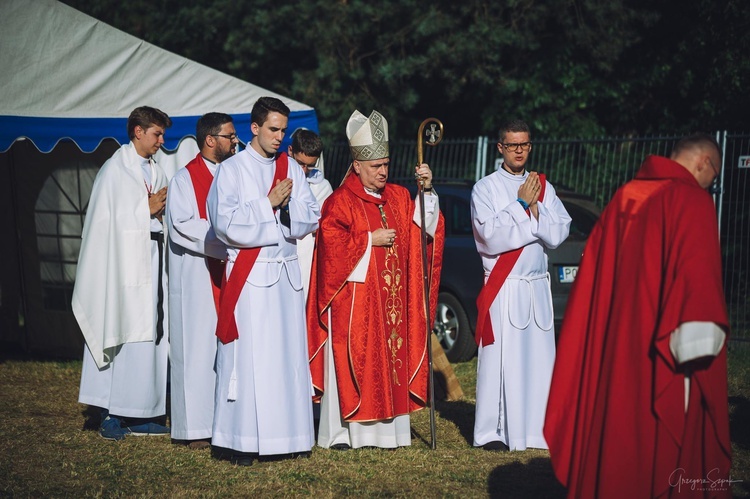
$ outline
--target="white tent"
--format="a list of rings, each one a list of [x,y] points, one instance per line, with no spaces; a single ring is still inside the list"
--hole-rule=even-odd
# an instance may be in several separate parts
[[[311,107],[222,73],[142,41],[54,0],[3,0],[0,21],[0,146],[0,220],[6,243],[0,246],[0,256],[4,263],[0,278],[0,342],[22,343],[28,350],[63,354],[82,353],[82,339],[70,310],[70,295],[75,274],[82,225],[93,179],[101,164],[122,144],[128,142],[126,123],[131,110],[143,104],[159,108],[172,117],[173,125],[166,133],[164,149],[157,158],[170,176],[198,152],[194,137],[196,120],[205,112],[216,111],[232,115],[241,141],[250,142],[250,109],[259,96],[270,95],[280,99],[291,108],[289,131],[302,127],[318,131],[316,113]]]
[[[110,137],[121,143],[127,141],[125,121],[132,109],[142,105],[157,107],[168,114],[175,123],[166,136],[166,149],[174,150],[183,138],[194,133],[196,118],[209,111],[229,113],[237,120],[237,128],[244,143],[250,139],[249,113],[258,96],[269,95],[279,98],[292,109],[289,132],[300,126],[317,131],[317,117],[311,107],[191,61],[136,38],[54,0],[3,0],[3,14],[0,18],[0,67],[4,68],[0,75],[0,151],[6,151],[15,140],[22,137],[30,138],[41,151],[48,153],[60,139],[71,138],[83,151],[90,152],[105,138]]]

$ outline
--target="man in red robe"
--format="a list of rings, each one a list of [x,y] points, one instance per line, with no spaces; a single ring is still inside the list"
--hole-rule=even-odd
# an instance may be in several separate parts
[[[344,182],[325,202],[318,232],[307,308],[311,372],[317,393],[322,395],[318,446],[342,448],[370,446],[392,448],[410,444],[409,413],[424,407],[427,400],[428,364],[424,286],[421,253],[420,209],[404,187],[387,183],[389,163],[387,121],[375,110],[368,118],[355,110],[346,128],[353,157],[352,167]],[[430,325],[435,312],[442,258],[444,231],[436,195],[432,190],[432,173],[425,163],[415,169],[425,189],[425,229],[430,241],[427,247],[430,290]]]
[[[729,329],[721,277],[721,261],[715,208],[707,189],[719,174],[721,157],[717,143],[709,136],[700,134],[681,139],[669,158],[649,155],[635,178],[616,193],[590,236],[569,301],[559,341],[544,429],[556,477],[566,486],[570,497],[637,497],[730,496],[730,460],[725,339]]]

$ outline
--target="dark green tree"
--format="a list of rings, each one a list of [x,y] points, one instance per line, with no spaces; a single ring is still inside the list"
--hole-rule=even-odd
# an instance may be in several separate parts
[[[611,132],[640,134],[650,133],[728,130],[748,131],[750,107],[750,93],[746,88],[750,77],[750,3],[745,0],[730,0],[719,2],[708,0],[668,0],[660,2],[636,2],[658,9],[658,22],[649,30],[642,33],[640,42],[630,47],[619,61],[616,73],[626,91],[624,99],[612,101],[602,108],[599,114],[602,126]]]
[[[364,113],[376,108],[388,117],[394,137],[410,137],[423,117],[440,117],[451,137],[493,134],[498,122],[511,116],[527,119],[538,135],[562,137],[673,131],[683,128],[741,128],[750,103],[742,85],[750,76],[749,1],[734,0],[718,3],[707,0],[504,0],[437,0],[427,3],[414,0],[313,0],[281,3],[268,0],[194,0],[188,4],[174,0],[132,0],[128,3],[112,0],[66,0],[70,5],[156,45],[315,107],[325,140],[343,140],[346,120],[356,107]]]

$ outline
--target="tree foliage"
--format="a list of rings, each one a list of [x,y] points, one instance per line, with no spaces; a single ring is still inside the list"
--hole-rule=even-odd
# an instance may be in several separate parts
[[[633,46],[620,60],[618,73],[627,86],[627,99],[618,107],[618,102],[608,102],[608,108],[613,112],[601,114],[603,124],[608,130],[656,133],[666,130],[685,132],[696,130],[722,130],[747,131],[750,108],[750,96],[746,84],[750,79],[750,2],[739,0],[716,2],[709,0],[693,0],[681,2],[675,0],[666,3],[654,28],[643,33],[641,42]]]
[[[742,86],[750,74],[749,1],[733,0],[718,4],[709,0],[666,0],[658,3],[641,0],[434,0],[428,3],[412,0],[310,0],[302,2],[276,2],[269,0],[196,0],[186,3],[173,0],[132,0],[126,3],[113,0],[65,0],[69,4],[123,30],[166,49],[315,107],[324,139],[341,140],[347,118],[355,108],[365,113],[377,108],[388,118],[393,134],[408,137],[427,116],[440,117],[452,137],[493,133],[501,119],[524,117],[539,136],[562,136],[657,132],[688,128],[742,128],[750,99]]]

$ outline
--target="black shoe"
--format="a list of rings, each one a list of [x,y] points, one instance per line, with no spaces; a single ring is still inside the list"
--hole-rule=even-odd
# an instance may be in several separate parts
[[[231,464],[239,466],[250,466],[254,463],[254,458],[248,454],[240,453],[236,453],[231,456],[229,460]]]
[[[494,451],[505,452],[509,451],[509,447],[501,441],[492,441],[482,446],[483,449],[489,451]]]
[[[351,449],[351,446],[345,443],[337,443],[339,444],[334,444],[330,446],[331,449],[338,450],[347,450]]]

